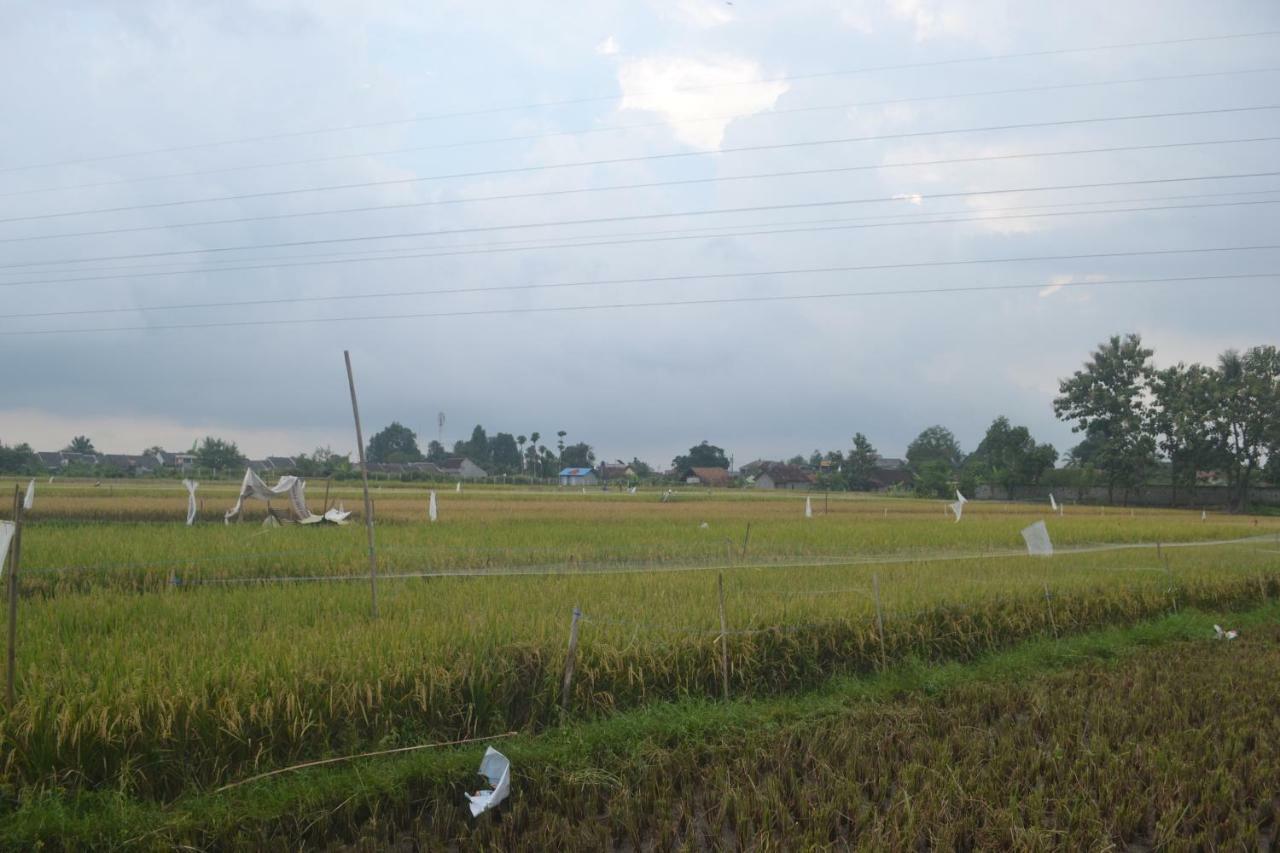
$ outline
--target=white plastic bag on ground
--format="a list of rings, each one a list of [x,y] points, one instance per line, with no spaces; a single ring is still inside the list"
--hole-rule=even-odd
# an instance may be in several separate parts
[[[3,576],[3,572],[8,558],[10,542],[15,532],[15,523],[8,521],[0,521],[0,576]]]
[[[428,516],[431,522],[436,522],[438,517],[437,496],[435,490],[431,490],[429,496]]]
[[[811,499],[808,497],[806,497],[804,512],[804,518],[812,518],[812,510]]]
[[[1045,522],[1041,520],[1029,526],[1020,532],[1026,543],[1029,555],[1036,556],[1053,556],[1053,546]]]
[[[33,508],[35,493],[35,480],[33,477],[29,483],[23,501],[23,507],[24,511],[28,511]]]
[[[199,483],[188,479],[181,481],[188,492],[188,506],[186,520],[186,526],[192,526],[197,514],[197,502],[195,496],[196,489],[198,488]]]
[[[467,795],[472,816],[477,817],[484,812],[496,806],[506,799],[509,793],[510,777],[510,761],[501,753],[488,746],[477,773],[486,778],[492,788]]]
[[[952,503],[948,507],[953,514],[954,512],[956,523],[959,523],[962,517],[963,509],[965,501],[957,501]]]

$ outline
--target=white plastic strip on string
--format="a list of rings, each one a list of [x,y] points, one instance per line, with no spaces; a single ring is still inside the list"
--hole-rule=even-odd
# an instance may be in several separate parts
[[[188,504],[186,522],[186,526],[192,526],[197,514],[197,505],[195,493],[199,483],[188,479],[184,479],[182,482],[188,493]]]
[[[1054,551],[1047,527],[1043,519],[1021,530],[1021,534],[1026,544],[1028,554],[1032,556],[1044,556],[1049,557],[1053,556]]]
[[[2,576],[6,562],[8,557],[10,542],[15,532],[16,527],[13,521],[0,521],[0,576]]]
[[[35,490],[35,480],[33,477],[30,481],[26,490],[23,502],[23,507],[24,511],[28,511],[32,509],[34,504]]]

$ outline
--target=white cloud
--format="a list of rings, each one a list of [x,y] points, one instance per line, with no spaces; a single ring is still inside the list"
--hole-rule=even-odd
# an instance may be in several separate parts
[[[684,57],[648,57],[624,62],[619,70],[619,82],[623,95],[619,110],[638,110],[657,113],[668,123],[677,139],[695,148],[714,150],[720,147],[728,126],[734,119],[770,110],[789,88],[784,82],[761,82],[762,70],[758,63],[750,60],[726,57],[710,59],[696,59]]]
[[[723,0],[655,0],[652,4],[660,17],[692,28],[707,29],[724,25],[734,20],[734,16],[731,6]]]
[[[1093,283],[1105,281],[1107,277],[1097,274],[1088,274],[1083,276],[1069,275],[1054,276],[1046,287],[1039,291],[1039,297],[1044,298],[1049,297],[1062,290],[1068,285],[1078,283]]]
[[[616,56],[620,51],[620,47],[614,36],[610,35],[597,45],[595,49],[596,53],[602,56]]]
[[[892,196],[896,200],[904,200],[916,206],[922,206],[923,195],[919,193],[899,193]]]

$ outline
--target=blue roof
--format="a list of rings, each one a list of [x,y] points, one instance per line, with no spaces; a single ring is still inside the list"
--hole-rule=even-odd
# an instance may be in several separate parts
[[[568,476],[573,477],[584,476],[594,473],[594,469],[590,468],[574,467],[566,468],[560,471],[559,476]]]

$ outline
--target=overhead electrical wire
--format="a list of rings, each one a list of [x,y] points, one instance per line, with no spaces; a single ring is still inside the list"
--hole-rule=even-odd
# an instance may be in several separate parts
[[[669,152],[654,154],[484,170],[328,185],[316,187],[264,191],[132,205],[106,207],[4,218],[0,223],[23,222],[84,215],[146,210],[201,204],[287,196],[323,192],[413,184],[439,180],[530,173],[569,168],[602,166],[703,156],[731,154],[848,144],[861,142],[1054,127],[1075,126],[1120,121],[1132,121],[1280,110],[1280,103],[1249,106],[1135,114],[932,130],[750,145],[708,150]]]
[[[280,242],[155,251],[79,258],[71,261],[107,261],[220,253],[251,250],[365,242],[378,240],[401,239],[617,222],[629,222],[779,210],[793,210],[897,201],[902,199],[894,196],[874,197],[719,208],[684,211],[623,215],[540,222],[515,223],[344,237],[315,238]],[[1211,180],[1246,179],[1279,176],[1280,170],[1212,175],[1185,176],[1102,182],[931,193],[930,198],[961,198],[1032,192],[1043,192],[1191,182]],[[30,268],[68,263],[66,259],[0,264],[0,270]]]
[[[583,187],[450,199],[439,199],[310,211],[300,211],[203,220],[0,238],[0,244],[131,233],[324,216],[411,209],[451,205],[565,196],[602,192],[665,188],[679,186],[849,173],[887,169],[1084,155],[1280,141],[1280,135],[1225,139],[1018,153],[796,170],[588,187]],[[33,216],[1,219],[0,223],[46,218]]]
[[[1017,59],[1067,55],[1091,52],[1180,45],[1278,36],[1280,30],[1261,30],[1248,32],[1038,50],[914,62],[778,76],[767,78],[678,87],[639,95],[711,90],[873,73]],[[160,154],[333,133],[517,111],[615,101],[621,99],[621,95],[611,94],[404,117],[395,119],[293,131],[286,131],[239,138],[157,148],[148,150],[1,167],[0,174],[101,162]]]
[[[1272,195],[1280,193],[1279,186],[1269,189],[1222,192],[1133,196],[1108,199],[984,208],[981,216],[963,220],[931,218],[971,212],[971,208],[932,210],[921,209],[908,213],[853,217],[827,217],[816,219],[797,219],[638,231],[616,231],[583,235],[462,243],[447,243],[415,249],[411,247],[372,249],[271,256],[268,263],[245,267],[246,259],[212,260],[198,267],[175,267],[173,261],[148,264],[117,265],[98,268],[79,267],[57,271],[82,273],[78,277],[8,282],[12,284],[49,284],[120,279],[141,276],[189,275],[253,269],[272,269],[308,266],[331,259],[344,262],[417,259],[435,257],[431,252],[442,249],[474,249],[474,252],[448,252],[452,254],[476,254],[578,247],[572,240],[675,236],[669,239],[708,239],[739,236],[742,230],[788,226],[787,233],[802,225],[820,226],[853,223],[871,223],[868,227],[920,224],[995,221],[1007,219],[996,214],[1051,210],[1060,211],[1059,215],[1080,215],[1190,209],[1201,209],[1201,205],[1166,205],[1074,211],[1066,208],[1095,208],[1110,205]],[[24,274],[26,271],[8,271],[0,275]]]
[[[1042,290],[1048,286],[1044,281],[1033,284],[982,285],[947,288],[926,288],[899,290],[848,291],[806,294],[718,297],[688,300],[673,300],[564,306],[499,308],[417,313],[404,313],[350,317],[297,318],[267,320],[251,320],[111,327],[65,328],[0,331],[0,337],[20,337],[122,332],[210,329],[219,328],[285,326],[331,323],[377,322],[481,316],[533,314],[609,310],[697,306],[916,295],[936,295],[1028,290]],[[1148,284],[1235,279],[1280,278],[1280,272],[1270,272],[1114,281],[1088,281],[1055,283],[1061,288],[1094,288],[1114,284]]]
[[[386,260],[402,260],[477,254],[493,254],[545,248],[555,249],[609,246],[694,239],[712,239],[718,237],[733,237],[846,230],[901,225],[925,225],[1001,221],[1013,219],[1033,219],[1062,216],[1231,207],[1280,203],[1280,199],[1185,205],[1174,205],[1081,211],[970,217],[916,221],[871,223],[742,231],[730,234],[692,235],[677,234],[673,236],[607,240],[584,243],[502,249],[444,251],[392,256],[346,258],[289,264],[266,263],[175,272],[135,273],[116,275],[0,282],[0,287],[34,286],[127,278],[137,278],[208,272],[227,272],[285,268],[299,266],[318,266]],[[1280,190],[1267,190],[1273,193]]]
[[[279,161],[212,168],[13,191],[0,193],[0,198],[100,188],[190,177],[202,177],[262,169],[309,165],[372,157],[378,157],[501,143],[527,141],[668,127],[667,121],[648,122],[455,141]],[[729,114],[681,119],[682,123],[700,123],[726,120],[757,120],[797,114],[956,99],[1038,93],[1061,90],[1271,73],[1280,71],[1280,66],[1264,67],[1046,85],[817,105],[775,108],[746,116]]]

